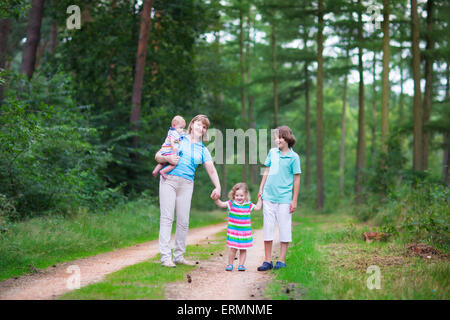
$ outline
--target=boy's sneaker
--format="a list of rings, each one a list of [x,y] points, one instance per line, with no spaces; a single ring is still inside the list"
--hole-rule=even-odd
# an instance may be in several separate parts
[[[272,261],[269,263],[265,261],[264,261],[262,265],[256,269],[259,271],[265,271],[269,270],[273,268],[273,264]]]
[[[274,269],[277,270],[283,268],[287,266],[286,264],[281,262],[282,261],[277,261],[275,266]]]

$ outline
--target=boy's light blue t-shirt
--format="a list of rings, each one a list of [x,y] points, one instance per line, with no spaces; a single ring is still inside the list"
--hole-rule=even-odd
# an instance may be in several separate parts
[[[279,148],[272,148],[269,152],[265,161],[264,165],[270,167],[266,182],[264,186],[262,198],[263,200],[267,200],[276,203],[281,203],[288,204],[292,202],[294,175],[296,174],[300,174],[301,172],[299,155],[290,148],[290,151],[283,156]]]
[[[179,144],[178,153],[180,157],[179,161],[177,165],[172,171],[168,172],[168,174],[175,175],[189,180],[194,181],[194,177],[195,171],[198,165],[210,160],[212,160],[211,154],[205,145],[201,142],[191,143],[187,136],[182,136]]]

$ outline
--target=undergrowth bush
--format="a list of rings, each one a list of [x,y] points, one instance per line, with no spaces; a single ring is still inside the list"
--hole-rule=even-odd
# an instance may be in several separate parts
[[[31,82],[19,75],[11,73],[9,77],[10,88],[7,98],[3,101],[0,112],[0,201],[0,216],[8,220],[19,220],[45,214],[72,214],[82,207],[96,208],[100,206],[110,204],[111,200],[120,196],[119,188],[108,189],[102,175],[111,157],[107,149],[93,142],[98,141],[99,132],[94,128],[90,128],[81,110],[72,100],[70,82],[65,76],[51,78],[35,77]]]

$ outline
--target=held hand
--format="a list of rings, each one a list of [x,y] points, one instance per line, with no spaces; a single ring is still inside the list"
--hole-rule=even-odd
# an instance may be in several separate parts
[[[175,165],[175,166],[177,165],[180,158],[181,157],[176,154],[171,155],[168,159],[168,161],[171,165]]]
[[[262,198],[263,190],[259,190],[258,194],[258,198]]]
[[[292,201],[290,205],[290,212],[291,214],[296,211],[297,207],[297,203],[296,201]]]
[[[210,197],[214,200],[216,200],[220,198],[220,189],[219,191],[216,187],[212,192]]]

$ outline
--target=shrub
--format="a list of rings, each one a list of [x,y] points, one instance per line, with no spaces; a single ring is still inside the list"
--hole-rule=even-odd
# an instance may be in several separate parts
[[[2,203],[14,206],[14,212],[2,210],[2,216],[15,220],[51,212],[67,214],[81,206],[95,206],[104,194],[105,183],[100,177],[110,158],[108,151],[89,143],[97,139],[98,131],[88,127],[79,108],[75,105],[70,96],[70,86],[64,77],[48,80],[38,77],[31,82],[18,75],[10,74],[9,78],[11,87],[0,111],[0,193],[4,196]],[[48,105],[45,101],[53,101],[56,105]],[[110,194],[116,190],[109,190]],[[49,93],[48,88],[53,88]]]

